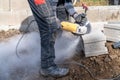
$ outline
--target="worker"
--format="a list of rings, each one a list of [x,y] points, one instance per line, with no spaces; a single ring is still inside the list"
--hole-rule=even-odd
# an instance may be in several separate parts
[[[58,2],[60,4],[65,4],[61,7],[65,7],[65,8],[70,15],[78,22],[84,21],[82,20],[86,18],[82,18],[82,15],[77,13],[74,9],[73,4],[72,6],[72,1],[70,0],[28,0],[30,7],[32,11],[34,17],[38,25],[40,33],[41,41],[41,66],[40,73],[44,76],[61,77],[65,76],[69,73],[69,69],[67,68],[61,68],[56,65],[54,61],[55,57],[55,51],[54,47],[55,41],[55,33],[60,29],[61,29],[60,21],[62,20],[62,17],[61,20],[60,20],[56,17],[58,16],[56,13],[56,7],[58,6]],[[61,11],[65,13],[66,14],[61,14],[63,15],[67,15],[64,11]]]

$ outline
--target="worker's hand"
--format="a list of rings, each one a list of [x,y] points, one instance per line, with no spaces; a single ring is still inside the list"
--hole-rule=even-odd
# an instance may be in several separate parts
[[[62,27],[60,20],[57,18],[56,17],[57,27],[59,29],[63,28]]]
[[[87,20],[86,15],[85,13],[80,13],[82,14],[79,14],[75,16],[74,17],[75,21],[80,24],[82,25],[86,25],[85,24]]]

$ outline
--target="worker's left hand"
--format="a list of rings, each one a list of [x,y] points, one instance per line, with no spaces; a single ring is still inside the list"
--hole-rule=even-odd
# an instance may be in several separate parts
[[[84,13],[80,13],[82,14],[79,14],[76,16],[74,18],[76,22],[82,24],[80,25],[85,25],[85,24],[87,21],[86,14]]]

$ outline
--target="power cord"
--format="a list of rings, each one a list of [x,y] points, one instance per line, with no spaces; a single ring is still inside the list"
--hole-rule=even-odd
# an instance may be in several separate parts
[[[94,80],[96,80],[94,76],[90,70],[84,65],[80,63],[73,61],[71,62],[67,62],[65,63],[73,64],[77,65],[85,69]]]
[[[89,73],[90,77],[94,80],[120,80],[120,75],[118,75],[118,76],[114,78],[104,79],[96,78],[90,70],[91,69],[87,69],[89,68],[84,65],[80,63],[73,61],[71,62],[66,62],[62,64],[72,64],[77,65],[83,68]]]
[[[16,47],[16,54],[19,59],[20,57],[18,53],[18,47],[25,34],[24,32],[18,41]],[[31,20],[31,21],[26,28],[25,31],[26,32],[32,23],[36,21],[35,20]]]

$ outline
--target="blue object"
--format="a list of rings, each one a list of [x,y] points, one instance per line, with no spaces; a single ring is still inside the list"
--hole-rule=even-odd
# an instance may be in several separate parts
[[[120,41],[118,42],[117,42],[113,44],[113,48],[120,48]]]

